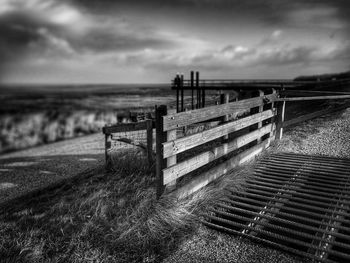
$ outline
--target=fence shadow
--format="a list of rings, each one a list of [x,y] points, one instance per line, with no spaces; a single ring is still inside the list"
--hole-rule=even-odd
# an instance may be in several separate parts
[[[29,204],[33,198],[42,195],[53,194],[57,189],[66,187],[73,184],[77,184],[85,178],[87,178],[97,173],[104,171],[104,154],[79,154],[77,155],[53,155],[31,156],[6,158],[0,159],[0,213],[10,211],[15,206],[19,204],[23,207]]]

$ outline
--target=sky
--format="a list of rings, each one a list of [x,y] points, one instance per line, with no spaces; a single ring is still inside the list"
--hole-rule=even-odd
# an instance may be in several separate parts
[[[43,83],[65,84],[110,83],[169,83],[176,73],[184,73],[187,78],[191,70],[200,71],[201,78],[212,78],[223,79],[292,78],[302,75],[350,71],[350,1],[346,0],[292,0],[131,0],[0,0],[0,83],[20,83],[24,84]]]

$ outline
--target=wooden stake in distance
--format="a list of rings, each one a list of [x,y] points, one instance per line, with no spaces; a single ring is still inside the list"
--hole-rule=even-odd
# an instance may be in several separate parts
[[[191,84],[190,82],[191,88],[191,108],[193,111],[194,107],[194,73],[192,70],[190,74],[191,78]]]

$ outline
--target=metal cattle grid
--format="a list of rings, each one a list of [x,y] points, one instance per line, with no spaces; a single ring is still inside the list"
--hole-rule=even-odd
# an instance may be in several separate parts
[[[317,262],[350,262],[350,213],[349,209],[350,201],[350,159],[343,159],[331,157],[305,155],[289,153],[281,153],[270,155],[259,161],[255,167],[253,175],[247,179],[243,190],[235,191],[228,189],[225,198],[212,207],[205,216],[204,224],[215,229],[229,233],[248,237],[285,250]]]

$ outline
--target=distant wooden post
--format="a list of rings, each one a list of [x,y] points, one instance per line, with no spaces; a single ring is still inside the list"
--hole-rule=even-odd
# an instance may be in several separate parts
[[[148,120],[146,121],[147,133],[147,153],[149,168],[151,168],[153,164],[153,122],[152,120]]]
[[[184,110],[184,75],[182,74],[181,73],[180,80],[181,96],[181,112],[185,111]]]
[[[194,107],[194,73],[195,72],[191,71],[191,108],[193,111]]]
[[[202,107],[205,107],[205,90],[203,86],[202,93]]]
[[[197,108],[200,108],[200,97],[199,82],[199,73],[197,70],[196,75],[196,83],[197,99]]]
[[[158,182],[157,185],[157,199],[161,196],[164,191],[164,187],[163,180],[164,182],[163,174],[163,170],[166,166],[166,161],[163,157],[163,145],[162,145],[166,140],[166,136],[167,136],[163,129],[163,118],[167,113],[167,107],[166,105],[162,105],[158,107],[157,106],[155,114],[156,120],[156,174]]]
[[[179,93],[180,77],[179,75],[178,72],[174,81],[176,89],[176,106],[177,104],[176,108],[178,113],[179,111]]]

